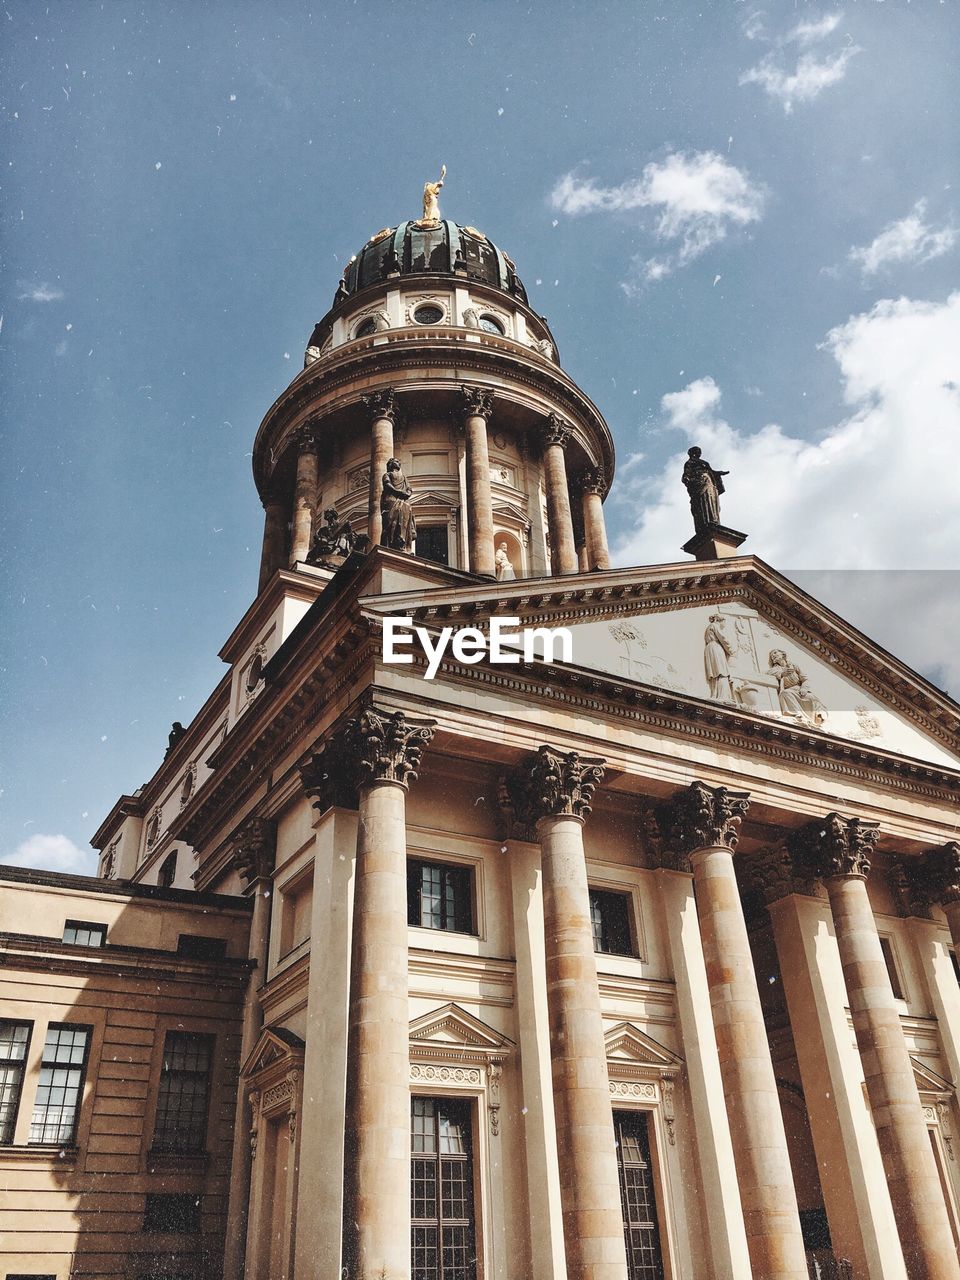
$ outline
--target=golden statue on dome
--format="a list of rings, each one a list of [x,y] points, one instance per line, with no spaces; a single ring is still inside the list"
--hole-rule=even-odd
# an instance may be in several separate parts
[[[419,226],[432,226],[438,224],[440,220],[439,193],[444,183],[446,168],[445,163],[441,168],[440,176],[438,182],[425,182],[423,193],[423,214]]]

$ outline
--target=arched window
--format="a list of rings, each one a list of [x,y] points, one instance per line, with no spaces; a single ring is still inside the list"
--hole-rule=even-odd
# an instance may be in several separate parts
[[[376,325],[373,317],[368,317],[359,324],[354,334],[355,339],[363,338],[372,334],[376,331]]]
[[[479,318],[479,327],[486,331],[500,336],[504,336],[505,332],[504,326],[500,320],[493,316],[488,314],[482,314]]]

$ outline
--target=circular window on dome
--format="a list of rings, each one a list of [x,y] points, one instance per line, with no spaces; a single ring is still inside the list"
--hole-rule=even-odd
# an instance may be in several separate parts
[[[427,304],[417,307],[413,314],[413,318],[417,324],[430,325],[437,324],[443,321],[444,313],[442,308],[433,304]]]
[[[369,317],[359,324],[354,335],[355,339],[363,338],[372,334],[376,331],[376,325],[373,318]]]
[[[479,327],[487,332],[503,336],[505,335],[505,328],[501,321],[489,314],[484,314],[479,317]]]

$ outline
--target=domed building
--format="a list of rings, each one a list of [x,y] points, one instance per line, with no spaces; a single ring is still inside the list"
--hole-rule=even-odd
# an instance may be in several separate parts
[[[92,839],[101,854],[99,879],[0,868],[0,1159],[6,1196],[0,1253],[8,1277],[208,1280],[959,1280],[960,880],[960,706],[740,545],[746,536],[720,523],[723,476],[693,447],[682,472],[695,525],[682,562],[611,568],[601,505],[615,470],[611,434],[600,412],[564,371],[549,324],[531,308],[513,260],[477,229],[440,218],[440,180],[426,186],[423,218],[376,232],[350,262],[297,375],[263,418],[252,462],[265,516],[258,591],[221,650],[225,674],[189,725],[176,725],[154,776],[118,800]]]

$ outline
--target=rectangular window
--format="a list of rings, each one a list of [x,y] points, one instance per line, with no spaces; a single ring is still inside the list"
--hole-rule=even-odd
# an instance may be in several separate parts
[[[32,1024],[28,1022],[19,1022],[4,1020],[0,1022],[0,1144],[11,1144],[14,1140],[17,1116]]]
[[[207,1035],[171,1031],[166,1034],[159,1087],[153,1145],[153,1151],[181,1153],[197,1153],[205,1150],[209,1099],[209,1090],[214,1037]]]
[[[75,1138],[90,1038],[90,1027],[50,1023],[41,1062],[41,1068],[28,1141],[34,1144],[70,1144]]]
[[[589,896],[595,951],[601,953],[628,956],[635,955],[630,925],[630,903],[628,894],[590,889]]]
[[[411,1246],[412,1280],[476,1280],[477,1271],[470,1114],[471,1106],[469,1100],[416,1097],[411,1098]]]
[[[880,945],[894,997],[900,1000],[905,998],[896,964],[890,937],[880,936]]]
[[[651,1163],[646,1113],[637,1111],[615,1111],[613,1115],[616,1141],[629,1280],[665,1280],[658,1226],[655,1193]]]
[[[147,1193],[142,1231],[147,1232],[157,1232],[187,1234],[198,1234],[201,1229],[201,1199],[199,1195],[188,1194]]]
[[[407,872],[408,904],[408,922],[411,926],[465,933],[474,932],[470,868],[442,863],[431,863],[410,859]]]
[[[419,525],[417,529],[416,542],[416,555],[421,558],[445,565],[449,563],[448,529],[446,525]]]
[[[104,945],[107,931],[106,925],[94,922],[67,920],[65,924],[62,941],[68,943],[81,946],[100,947]]]
[[[178,937],[177,954],[182,957],[191,959],[216,960],[225,958],[227,949],[227,941],[224,939],[200,935],[180,934]]]

